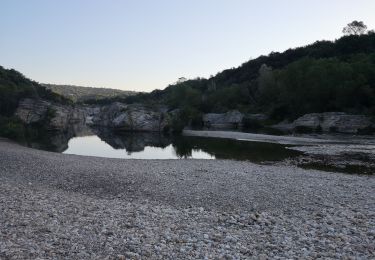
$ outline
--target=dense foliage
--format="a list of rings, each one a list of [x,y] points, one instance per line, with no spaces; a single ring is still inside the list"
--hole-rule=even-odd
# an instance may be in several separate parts
[[[43,86],[58,94],[71,100],[75,102],[94,102],[99,101],[103,99],[119,97],[117,98],[125,98],[125,97],[137,94],[137,92],[106,88],[101,88],[85,87],[70,85],[61,85],[47,84],[43,84]]]
[[[20,73],[12,69],[6,69],[0,66],[0,136],[3,136],[15,139],[19,139],[24,136],[24,127],[20,121],[13,115],[16,109],[20,100],[24,98],[43,98],[43,99],[61,103],[69,103],[69,101],[45,88],[36,82],[30,80]]]
[[[199,119],[202,113],[215,112],[225,112],[232,109],[237,109],[246,113],[266,113],[276,120],[294,117],[313,112],[342,111],[374,115],[375,111],[374,102],[375,83],[374,79],[375,65],[374,59],[375,51],[375,33],[371,32],[366,34],[345,36],[333,42],[327,41],[320,41],[307,46],[288,50],[282,53],[272,53],[267,56],[262,56],[244,63],[240,67],[226,70],[208,79],[196,79],[179,82],[162,90],[156,90],[150,93],[132,96],[122,100],[116,101],[151,103],[159,103],[167,105],[171,110],[179,109],[185,123]],[[102,102],[110,102],[110,99]]]
[[[21,99],[29,97],[32,98],[41,98],[67,104],[68,100],[56,94],[37,83],[28,79],[23,75],[15,70],[11,69],[6,69],[0,66],[0,115],[7,116],[11,116],[14,112],[18,105],[18,103]]]
[[[338,111],[371,115],[375,115],[375,51],[372,55],[364,54],[360,54],[348,56],[344,61],[337,58],[329,58],[321,59],[305,58],[290,64],[283,69],[273,71],[269,70],[261,73],[258,79],[257,99],[262,110],[271,113],[272,116],[279,119],[283,119],[286,115],[291,118],[297,117],[307,113],[315,112]]]

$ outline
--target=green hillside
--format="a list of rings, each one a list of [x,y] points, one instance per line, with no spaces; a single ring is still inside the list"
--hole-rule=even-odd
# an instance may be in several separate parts
[[[65,104],[70,103],[70,101],[63,97],[45,88],[38,83],[27,78],[23,75],[15,70],[11,69],[6,69],[0,66],[0,136],[3,136],[18,139],[24,137],[24,125],[13,115],[16,109],[20,100],[24,98],[39,98]]]
[[[40,98],[57,102],[63,102],[65,103],[69,101],[61,96],[52,92],[44,87],[38,83],[27,78],[19,72],[13,69],[6,69],[0,66],[0,115],[7,116],[11,116],[14,112],[18,105],[20,99],[29,97]]]
[[[375,32],[370,32],[366,34],[345,36],[335,41],[319,41],[307,46],[291,49],[281,53],[274,53],[251,60],[236,68],[223,71],[208,79],[199,78],[190,80],[181,80],[163,90],[156,90],[150,93],[138,93],[107,89],[86,88],[82,87],[47,85],[50,89],[24,77],[21,73],[0,67],[0,114],[4,123],[4,118],[11,118],[17,106],[20,99],[27,97],[38,97],[49,100],[68,103],[72,100],[94,104],[106,104],[116,101],[131,103],[160,104],[165,105],[171,110],[179,111],[176,123],[180,128],[189,123],[199,125],[202,121],[202,114],[213,112],[221,113],[236,109],[244,113],[265,113],[274,122],[286,119],[294,119],[307,113],[336,111],[375,116]]]
[[[133,95],[138,94],[138,92],[130,91],[126,91],[117,89],[103,88],[86,87],[69,85],[61,85],[47,84],[43,84],[44,87],[75,102],[84,102],[90,100],[98,100],[117,97],[125,98]]]
[[[160,103],[168,105],[170,109],[181,109],[180,117],[186,122],[193,120],[199,122],[202,113],[215,112],[225,112],[232,109],[237,109],[246,113],[266,113],[274,120],[292,119],[307,113],[318,112],[339,111],[362,114],[375,115],[375,32],[370,32],[366,34],[345,36],[335,41],[319,41],[307,46],[291,49],[281,53],[274,52],[249,61],[236,68],[226,70],[208,79],[196,79],[184,81],[170,86],[163,90],[156,90],[148,94],[142,94],[126,98],[125,102],[137,102]]]

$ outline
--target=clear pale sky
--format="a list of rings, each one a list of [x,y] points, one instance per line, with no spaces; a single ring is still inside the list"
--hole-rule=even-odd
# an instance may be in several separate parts
[[[291,47],[301,46],[323,39],[332,40],[340,37],[342,28],[348,23],[354,20],[362,20],[371,29],[375,29],[375,0],[172,0],[0,0],[0,65],[18,70],[30,78],[43,83],[69,84],[89,86],[118,88],[127,90],[150,91],[157,88],[161,89],[174,82],[180,77],[193,78],[198,77],[208,77],[224,69],[238,66],[251,58],[274,51],[282,51]]]

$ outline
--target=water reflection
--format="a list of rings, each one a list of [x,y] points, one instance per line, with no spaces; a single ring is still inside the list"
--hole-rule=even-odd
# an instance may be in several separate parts
[[[115,148],[104,141],[97,136],[75,137],[69,141],[68,148],[64,153],[69,154],[83,155],[103,157],[114,158],[139,159],[179,159],[183,158],[206,159],[214,159],[216,157],[199,149],[192,150],[189,156],[181,155],[177,154],[174,146],[170,144],[166,146],[158,142],[154,143],[144,143],[142,137],[148,137],[144,140],[150,141],[150,138],[157,137],[153,135],[148,136],[143,134],[139,136],[135,135],[127,135],[121,138],[116,137],[116,139],[110,141],[117,141],[121,140],[124,141],[124,146]]]
[[[256,163],[270,161],[279,161],[303,154],[293,150],[287,149],[285,145],[257,142],[244,141],[227,139],[195,137],[185,137],[177,137],[172,140],[177,154],[189,156],[192,150],[196,149],[200,149],[214,156],[218,159],[248,160]]]
[[[29,147],[37,149],[50,151],[57,152],[63,152],[68,149],[68,143],[71,138],[76,137],[92,135],[94,134],[91,128],[86,125],[82,124],[73,124],[65,131],[53,131],[51,132],[43,130],[30,127],[30,128],[26,129],[26,142],[25,144]]]
[[[35,148],[70,154],[116,158],[151,159],[179,159],[183,158],[204,159],[223,159],[246,160],[254,162],[280,161],[292,157],[300,155],[302,153],[288,149],[283,145],[225,139],[193,137],[175,136],[171,136],[154,133],[117,133],[105,128],[89,128],[86,126],[73,126],[70,130],[63,133],[52,133],[43,136],[43,140],[31,141],[28,145]]]
[[[129,132],[121,133],[114,132],[109,129],[105,128],[97,128],[92,130],[100,139],[104,141],[108,144],[115,149],[125,149],[129,152],[138,152],[143,151],[145,147],[150,146],[154,147],[165,148],[172,143],[169,136],[164,135],[157,133],[133,133]]]
[[[214,138],[192,137],[164,135],[156,133],[118,133],[105,128],[93,128],[83,125],[72,125],[67,131],[51,132],[31,128],[26,130],[27,140],[23,144],[33,148],[61,153],[112,158],[135,159],[222,159],[243,160],[258,163],[270,163],[293,158],[289,162],[308,169],[312,169],[360,174],[373,174],[374,170],[373,162],[374,158],[373,153],[374,149],[373,137],[355,139],[343,136],[337,137],[341,140],[351,141],[344,145],[340,144],[314,145],[289,148],[284,145],[276,144]]]

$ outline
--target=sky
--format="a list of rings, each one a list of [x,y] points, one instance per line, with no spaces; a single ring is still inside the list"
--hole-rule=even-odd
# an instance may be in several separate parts
[[[228,68],[237,67],[248,60],[273,51],[283,51],[289,48],[307,45],[318,40],[333,40],[342,36],[342,27],[354,20],[361,20],[371,29],[375,29],[375,0],[191,0],[0,0],[0,65],[6,68],[14,68],[29,78],[42,83],[65,84],[98,87],[106,87],[126,90],[147,91],[164,88],[181,77],[189,78],[208,77]]]

